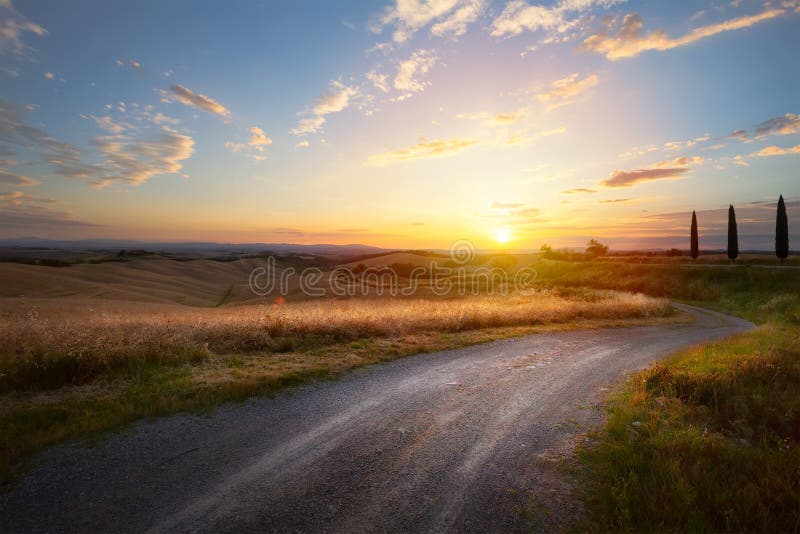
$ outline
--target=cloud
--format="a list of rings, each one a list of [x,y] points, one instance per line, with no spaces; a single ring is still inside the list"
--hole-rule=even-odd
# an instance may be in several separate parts
[[[611,188],[624,187],[629,187],[644,182],[665,179],[677,179],[684,178],[687,173],[689,173],[691,165],[699,164],[703,162],[703,158],[699,157],[679,157],[674,159],[658,162],[647,168],[628,171],[617,170],[611,173],[610,177],[600,183],[605,187]]]
[[[390,91],[390,87],[387,75],[379,73],[375,70],[367,72],[366,77],[376,88],[385,93]]]
[[[351,99],[359,93],[356,88],[347,86],[337,80],[331,83],[331,90],[326,93],[316,101],[313,107],[313,114],[321,116],[342,111],[348,107]]]
[[[256,126],[253,126],[247,129],[251,136],[246,143],[239,143],[230,141],[226,141],[224,146],[235,153],[245,153],[250,157],[258,161],[262,161],[266,158],[263,154],[265,147],[272,144],[272,139],[268,137],[262,129]]]
[[[296,148],[306,148],[310,147],[310,142],[307,140],[302,140],[296,144],[295,147]]]
[[[134,139],[116,136],[103,136],[94,138],[92,143],[104,157],[101,173],[94,181],[96,187],[103,188],[114,183],[123,183],[133,185],[140,185],[156,175],[177,173],[182,170],[182,162],[192,156],[195,141],[189,136],[182,134],[165,127],[156,139]]]
[[[723,32],[743,29],[764,21],[776,18],[786,13],[785,9],[776,9],[772,8],[754,15],[743,16],[718,23],[699,27],[681,37],[671,38],[662,30],[654,30],[649,33],[645,34],[643,30],[643,19],[639,14],[631,13],[626,15],[616,35],[609,35],[602,33],[591,35],[583,41],[580,50],[597,52],[603,54],[610,60],[633,57],[644,51],[655,50],[664,51],[688,45]]]
[[[387,8],[372,29],[374,33],[379,33],[387,26],[393,26],[392,40],[396,43],[403,43],[410,39],[420,30],[433,23],[431,30],[431,35],[457,37],[464,34],[469,24],[473,23],[479,17],[485,6],[485,0],[396,0],[395,4]]]
[[[171,86],[168,93],[163,93],[168,100],[175,100],[185,105],[206,111],[226,118],[230,117],[230,111],[224,106],[206,95],[196,93],[184,86],[175,84]]]
[[[439,59],[432,51],[428,50],[418,49],[407,59],[399,63],[393,85],[395,89],[404,92],[409,97],[411,93],[423,91],[429,83],[420,80],[419,76],[427,73],[436,63]]]
[[[0,203],[8,203],[15,206],[21,206],[25,204],[37,203],[39,204],[43,203],[47,204],[55,202],[54,200],[25,193],[18,191],[8,191],[6,192],[0,192]]]
[[[249,129],[251,135],[250,139],[248,143],[249,146],[255,147],[259,150],[263,150],[263,147],[272,144],[272,139],[266,136],[263,130],[258,127],[254,126]]]
[[[698,165],[703,163],[704,158],[697,156],[692,157],[679,157],[669,160],[665,160],[657,163],[652,166],[658,168],[662,168],[683,167],[693,165]]]
[[[333,113],[337,113],[342,111],[349,107],[354,98],[361,96],[361,93],[357,87],[348,86],[339,81],[335,80],[330,83],[330,89],[323,95],[317,99],[311,110],[312,117],[301,118],[297,126],[289,132],[293,135],[300,136],[318,132],[326,122],[325,116]]]
[[[291,130],[290,133],[295,136],[301,136],[318,132],[326,121],[325,117],[319,116],[314,116],[301,119],[298,124],[298,126]]]
[[[494,219],[500,221],[500,224],[512,226],[523,226],[543,221],[542,212],[539,208],[531,207],[521,203],[513,203],[493,202],[491,206],[492,212],[481,216],[485,218]]]
[[[650,169],[641,169],[629,171],[614,171],[609,178],[601,183],[606,187],[629,187],[641,182],[663,179],[672,179],[681,178],[690,170],[687,168],[654,168]]]
[[[179,124],[180,120],[167,116],[160,112],[158,112],[152,117],[151,121],[157,125],[162,125],[166,124],[173,125],[173,126]]]
[[[756,126],[754,133],[755,137],[762,137],[770,135],[787,135],[800,132],[800,115],[788,113],[780,117],[776,117],[763,122]]]
[[[39,181],[24,175],[19,174],[5,169],[0,168],[0,183],[21,186],[34,186],[39,184]]]
[[[101,225],[75,219],[71,213],[52,209],[44,206],[19,206],[9,205],[0,210],[0,225],[6,232],[12,229],[17,232],[34,229],[62,229],[66,227],[97,227]]]
[[[627,203],[632,201],[634,199],[630,198],[620,198],[616,199],[612,199],[602,200],[597,201],[601,204],[622,203]]]
[[[749,167],[750,165],[745,159],[742,155],[736,155],[733,159],[735,164],[740,166]]]
[[[684,141],[674,141],[666,142],[663,146],[664,149],[674,151],[693,147],[699,143],[703,143],[710,140],[711,138],[709,134],[703,134],[705,135],[696,138]]]
[[[521,134],[513,134],[506,137],[501,141],[495,141],[496,143],[500,142],[506,145],[511,146],[528,144],[550,136],[559,135],[566,132],[566,127],[561,127],[544,131]]]
[[[433,25],[431,29],[431,34],[438,36],[445,36],[458,37],[466,33],[467,27],[478,19],[485,7],[485,0],[466,0],[461,2],[451,15]]]
[[[513,112],[501,113],[478,112],[476,113],[463,113],[456,115],[456,118],[471,120],[479,120],[490,126],[503,126],[512,125],[518,122],[528,114],[528,109],[522,108]]]
[[[561,191],[561,194],[580,194],[584,193],[588,194],[597,193],[597,190],[588,188],[572,188],[574,189],[564,190],[566,191]]]
[[[23,109],[11,102],[0,99],[0,151],[5,154],[14,154],[17,146],[28,146],[42,154],[44,161],[53,165],[68,167],[76,171],[80,168],[86,170],[92,167],[81,164],[81,151],[73,145],[59,141],[51,136],[45,130],[26,124],[22,117]],[[6,179],[12,179],[9,172],[5,171]],[[21,179],[19,175],[15,175],[17,180]],[[26,185],[18,181],[17,185]]]
[[[4,0],[0,2],[0,56],[12,55],[19,59],[31,59],[31,48],[24,43],[23,38],[24,34],[29,33],[41,37],[48,34],[47,30],[41,26],[29,20],[17,12],[10,0]]]
[[[400,149],[370,156],[365,163],[367,166],[382,166],[414,160],[442,157],[453,155],[462,152],[479,144],[476,140],[465,138],[453,138],[449,139],[437,139],[429,141],[422,140],[418,143],[406,149]]]
[[[126,125],[121,124],[116,122],[109,116],[82,115],[83,118],[91,119],[100,128],[114,134],[120,134],[126,129]]]
[[[493,21],[491,35],[497,37],[520,35],[525,30],[534,32],[538,30],[555,31],[559,33],[564,33],[575,27],[579,22],[581,16],[595,7],[607,8],[624,0],[562,0],[551,7],[547,7],[540,5],[530,5],[522,0],[513,0],[507,3],[502,13]]]
[[[0,224],[6,232],[10,229],[17,231],[27,231],[32,228],[46,228],[81,227],[98,226],[93,224],[77,220],[70,213],[53,209],[48,206],[56,202],[52,199],[38,196],[18,191],[0,191]]]
[[[139,185],[155,175],[179,172],[182,168],[181,162],[192,155],[194,143],[192,138],[166,127],[159,128],[156,136],[147,135],[150,130],[123,126],[101,117],[93,117],[98,125],[109,134],[92,138],[91,144],[97,151],[100,161],[89,163],[85,160],[83,152],[73,145],[59,141],[43,130],[26,124],[18,107],[9,102],[0,100],[0,150],[22,144],[40,156],[41,161],[49,165],[55,174],[68,178],[84,180],[92,183],[97,187],[105,187],[113,183]],[[34,185],[21,183],[20,179],[29,179],[4,170],[5,180],[13,180],[18,185]]]
[[[577,96],[598,85],[599,79],[596,74],[589,75],[581,79],[579,73],[574,73],[566,77],[558,80],[551,84],[549,89],[536,95],[539,101],[547,105],[548,110],[572,103],[572,99]]]
[[[735,130],[728,135],[729,138],[741,141],[746,141],[774,135],[788,135],[800,132],[800,116],[793,113],[788,113],[778,117],[774,117],[756,125],[750,131],[746,130]]]
[[[141,63],[139,61],[130,59],[131,60],[125,60],[117,59],[115,62],[117,66],[128,66],[137,71],[141,71],[142,67]]]
[[[753,155],[759,157],[765,157],[786,155],[793,154],[800,154],[800,145],[797,145],[793,147],[787,147],[769,146],[762,149]]]

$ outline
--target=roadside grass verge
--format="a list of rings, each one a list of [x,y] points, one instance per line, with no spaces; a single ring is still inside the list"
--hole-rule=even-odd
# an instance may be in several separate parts
[[[763,326],[754,332],[684,351],[633,377],[609,403],[609,418],[604,428],[578,453],[586,470],[585,489],[589,512],[585,530],[742,532],[796,532],[800,527],[800,329]]]
[[[33,312],[14,307],[0,315],[6,333],[0,341],[0,482],[11,481],[27,457],[44,447],[71,437],[84,436],[119,427],[144,417],[209,408],[217,404],[276,392],[284,388],[335,377],[354,368],[423,352],[449,349],[499,339],[545,331],[679,321],[667,300],[605,291],[565,290],[520,297],[476,297],[442,300],[324,300],[282,305],[207,309],[179,308],[129,314],[122,310],[47,308],[43,303]]]
[[[800,277],[797,272],[746,267],[703,271],[670,266],[597,264],[565,267],[560,273],[552,272],[551,283],[640,290],[652,294],[672,297],[746,318],[762,325],[755,331],[685,350],[631,377],[608,401],[608,420],[579,447],[580,498],[585,502],[587,514],[576,527],[581,531],[734,532],[800,532]]]

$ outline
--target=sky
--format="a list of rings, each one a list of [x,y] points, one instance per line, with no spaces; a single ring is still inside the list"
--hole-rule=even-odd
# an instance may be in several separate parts
[[[697,210],[702,248],[724,248],[728,204],[736,206],[741,248],[772,248],[777,195],[786,198],[792,236],[800,233],[800,0],[747,1],[525,0],[259,1],[231,2],[196,0],[109,2],[105,0],[0,0],[0,237],[34,236],[57,239],[108,238],[171,241],[357,243],[394,248],[446,248],[457,239],[469,239],[481,248],[576,247],[595,237],[617,249],[687,247],[691,210]]]

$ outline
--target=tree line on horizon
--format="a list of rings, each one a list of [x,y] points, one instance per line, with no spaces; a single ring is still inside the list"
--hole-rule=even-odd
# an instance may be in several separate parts
[[[775,254],[783,263],[789,255],[788,218],[783,197],[780,195],[777,207],[775,242]],[[735,210],[733,205],[729,205],[728,216],[728,230],[727,255],[731,263],[735,261],[739,254],[738,237],[738,228],[736,220]],[[696,212],[693,209],[692,216],[690,234],[690,254],[693,260],[697,259],[699,255],[699,238]]]

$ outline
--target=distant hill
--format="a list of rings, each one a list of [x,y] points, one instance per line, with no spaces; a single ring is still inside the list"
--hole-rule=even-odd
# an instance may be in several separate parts
[[[329,254],[343,256],[363,255],[390,251],[383,248],[357,244],[338,245],[334,244],[251,243],[184,242],[153,242],[130,240],[98,239],[74,240],[53,240],[34,237],[0,238],[0,248],[20,248],[53,249],[80,251],[116,251],[124,249],[149,250],[147,251],[186,254],[201,254],[206,255],[239,253],[243,254],[267,252],[282,253],[296,253]]]

